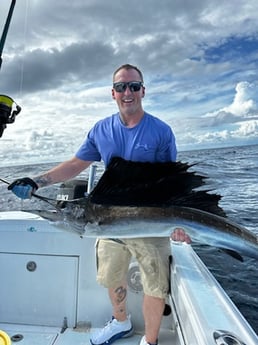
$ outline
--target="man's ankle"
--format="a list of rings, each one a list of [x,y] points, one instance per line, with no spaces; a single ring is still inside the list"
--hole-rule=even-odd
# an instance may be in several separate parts
[[[150,345],[158,345],[158,340],[157,340],[153,343],[154,342],[150,342],[146,340],[147,344]]]
[[[145,335],[142,339],[142,340],[141,344],[143,341],[144,345],[148,344],[149,345],[158,345],[158,340],[157,338],[155,342],[148,341]]]
[[[122,322],[120,323],[125,322],[129,321],[128,320],[128,318],[120,318],[120,319],[115,317],[113,318],[118,322]]]

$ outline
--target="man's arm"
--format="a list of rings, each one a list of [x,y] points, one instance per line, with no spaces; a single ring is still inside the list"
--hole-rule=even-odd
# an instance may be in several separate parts
[[[60,182],[65,181],[74,177],[84,170],[89,167],[92,162],[90,161],[86,161],[76,158],[78,157],[74,157],[60,164],[48,171],[40,175],[33,178],[33,179],[38,186],[38,188],[40,188],[53,184]]]
[[[35,177],[32,179],[28,177],[18,179],[12,182],[7,188],[12,191],[15,195],[22,199],[27,199],[31,198],[32,194],[38,189],[55,183],[65,181],[74,177],[78,175],[82,171],[88,167],[93,161],[86,161],[76,158],[78,157],[74,157],[62,163],[53,168],[46,172],[40,175]]]

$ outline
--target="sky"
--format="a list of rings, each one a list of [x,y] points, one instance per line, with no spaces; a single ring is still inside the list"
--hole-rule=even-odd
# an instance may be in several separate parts
[[[214,0],[132,0],[128,2],[121,0],[75,0],[71,1],[51,0],[17,0],[2,56],[3,61],[0,73],[0,93],[11,96],[22,108],[14,124],[8,125],[0,141],[0,157],[2,164],[8,160],[18,164],[26,160],[44,162],[69,158],[75,153],[89,130],[95,122],[118,111],[117,107],[111,96],[113,70],[126,62],[136,65],[143,71],[146,95],[143,101],[144,109],[168,123],[175,132],[178,151],[253,144],[258,144],[258,82],[257,78],[258,60],[258,0],[237,0],[225,2]],[[0,31],[4,27],[11,0],[0,3]]]

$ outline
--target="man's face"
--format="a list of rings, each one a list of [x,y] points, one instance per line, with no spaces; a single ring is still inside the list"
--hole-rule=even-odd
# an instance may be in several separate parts
[[[116,101],[121,115],[128,116],[133,115],[137,115],[143,111],[142,106],[142,98],[144,97],[145,91],[144,86],[141,86],[139,91],[131,91],[128,85],[123,92],[117,92],[113,87],[112,92],[112,96]],[[115,76],[114,83],[121,82],[130,82],[135,81],[140,82],[142,81],[137,71],[133,69],[125,70],[127,69],[122,69],[117,72]]]

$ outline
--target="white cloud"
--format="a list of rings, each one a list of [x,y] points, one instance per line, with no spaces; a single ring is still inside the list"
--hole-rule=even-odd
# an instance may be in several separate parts
[[[258,90],[258,86],[254,84],[246,82],[241,82],[237,84],[236,88],[236,92],[233,103],[227,107],[224,107],[223,111],[231,113],[238,116],[246,116],[251,115],[255,113],[258,114],[258,110],[256,102],[251,97],[255,96],[254,91],[257,95]]]
[[[258,136],[258,120],[251,120],[249,121],[248,121],[240,123],[239,127],[234,133],[235,136],[238,137],[243,137],[241,138],[250,137],[257,138]]]
[[[177,134],[179,145],[184,148],[191,144],[192,145],[198,145],[203,147],[212,146],[227,146],[229,142],[232,144],[249,142],[252,143],[256,142],[258,137],[258,112],[256,102],[252,97],[256,96],[258,92],[258,85],[254,83],[240,82],[235,86],[235,95],[231,104],[227,106],[210,113],[204,114],[202,116],[193,118],[183,119],[175,121],[177,130]]]

